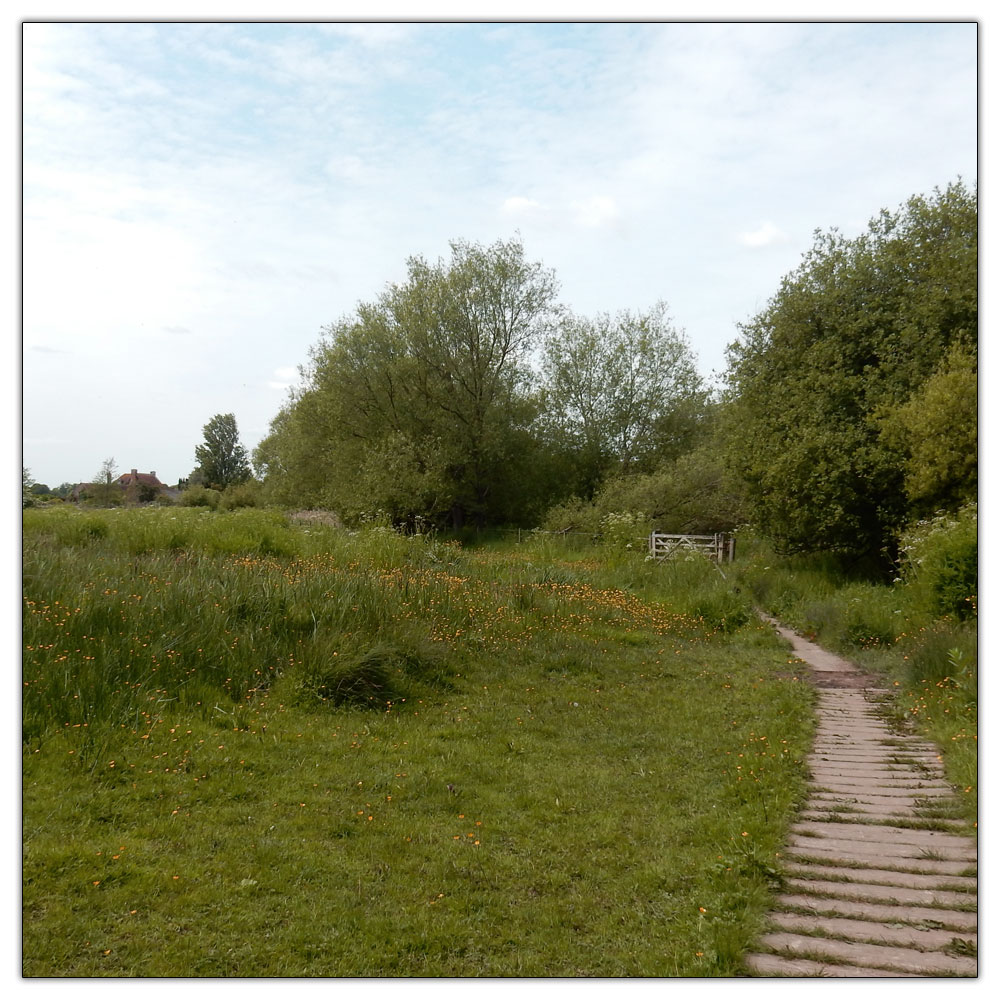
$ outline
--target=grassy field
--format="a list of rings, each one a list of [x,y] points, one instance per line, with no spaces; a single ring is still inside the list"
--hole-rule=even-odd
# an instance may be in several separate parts
[[[27,510],[24,519],[23,972],[33,976],[734,976],[780,878],[782,836],[804,788],[802,760],[811,733],[811,689],[795,678],[786,653],[713,567],[701,561],[654,567],[635,555],[544,542],[470,549],[373,527],[355,535],[318,526],[296,527],[268,512]]]

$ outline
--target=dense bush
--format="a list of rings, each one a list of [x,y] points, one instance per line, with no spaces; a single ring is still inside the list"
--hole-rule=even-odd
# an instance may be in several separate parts
[[[919,522],[904,535],[902,543],[902,578],[912,590],[916,603],[927,613],[935,617],[949,616],[961,620],[969,620],[977,616],[978,580],[978,528],[977,505],[973,503],[965,506],[954,515],[944,514]]]
[[[588,534],[595,536],[600,535],[602,513],[594,503],[574,496],[550,508],[542,522],[543,530],[554,532],[572,532]]]
[[[218,508],[221,497],[219,491],[200,485],[192,485],[181,494],[180,501],[181,506],[194,507],[206,507],[213,510]]]
[[[730,348],[727,464],[742,482],[750,516],[781,552],[834,551],[868,556],[884,550],[891,562],[891,545],[900,529],[933,502],[950,502],[974,489],[976,340],[978,321],[978,198],[960,182],[925,197],[912,197],[897,213],[881,212],[857,238],[848,239],[837,231],[817,234],[815,244],[757,317],[740,325],[741,339]]]
[[[258,506],[261,491],[260,484],[255,481],[250,481],[228,487],[219,497],[218,508],[225,511]]]

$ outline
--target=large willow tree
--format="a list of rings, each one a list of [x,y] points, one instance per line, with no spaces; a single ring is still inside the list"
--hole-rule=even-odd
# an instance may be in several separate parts
[[[674,459],[691,448],[707,410],[707,398],[687,339],[670,318],[662,301],[646,311],[597,314],[593,319],[566,313],[546,342],[541,360],[546,410],[545,430],[551,440],[572,456],[578,493],[589,498],[608,476],[627,476],[650,472],[658,463]]]
[[[761,313],[741,327],[741,339],[730,347],[728,461],[743,483],[755,523],[785,551],[827,550],[856,555],[891,555],[893,535],[909,519],[938,504],[956,504],[976,491],[976,364],[978,304],[977,193],[959,182],[928,197],[913,197],[897,212],[883,211],[857,239],[847,239],[837,232],[817,234],[814,246]]]
[[[324,505],[350,519],[381,509],[396,522],[419,517],[454,526],[518,519],[531,499],[530,483],[537,480],[538,442],[530,430],[538,412],[531,393],[529,357],[548,330],[555,312],[555,281],[551,272],[525,259],[522,245],[515,241],[483,246],[461,242],[452,243],[450,260],[432,264],[417,256],[408,261],[408,278],[325,331],[304,372],[303,384],[278,416],[254,456],[272,495],[279,502]]]

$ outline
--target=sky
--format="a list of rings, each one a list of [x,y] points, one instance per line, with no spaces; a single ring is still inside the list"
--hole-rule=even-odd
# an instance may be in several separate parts
[[[822,229],[857,235],[874,214],[959,179],[978,180],[977,24],[881,22],[663,22],[537,23],[495,20],[458,23],[25,22],[21,27],[21,458],[36,483],[91,481],[107,457],[172,484],[191,473],[204,426],[216,413],[234,413],[244,445],[251,451],[267,431],[323,330],[406,275],[407,257],[447,258],[454,239],[487,244],[520,236],[527,256],[556,272],[561,302],[579,314],[647,309],[661,299],[690,344],[705,379],[719,380],[739,324],[761,310]]]

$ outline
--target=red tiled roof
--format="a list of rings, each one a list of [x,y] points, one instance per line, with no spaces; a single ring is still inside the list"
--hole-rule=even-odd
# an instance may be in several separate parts
[[[161,488],[165,486],[154,474],[140,473],[133,473],[129,472],[120,476],[118,481],[122,486],[126,487],[130,485],[134,482],[148,486]]]

